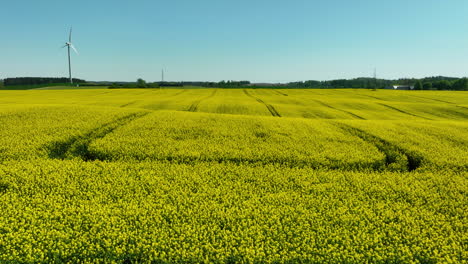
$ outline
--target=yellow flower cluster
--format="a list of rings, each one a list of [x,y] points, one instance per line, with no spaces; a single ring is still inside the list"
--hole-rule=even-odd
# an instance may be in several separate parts
[[[335,262],[457,262],[467,257],[464,245],[466,223],[468,219],[466,199],[467,191],[467,173],[418,173],[377,172],[369,173],[290,168],[272,165],[235,165],[201,162],[191,165],[162,162],[144,162],[136,163],[120,162],[43,160],[30,162],[10,161],[0,166],[1,183],[0,262],[94,262],[98,261],[133,262]]]

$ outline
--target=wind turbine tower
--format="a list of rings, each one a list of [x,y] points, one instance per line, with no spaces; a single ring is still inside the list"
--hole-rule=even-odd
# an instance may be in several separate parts
[[[69,72],[69,76],[70,84],[73,84],[72,73],[71,63],[71,59],[70,48],[73,49],[76,54],[78,54],[78,52],[74,46],[73,47],[72,40],[72,28],[70,28],[69,39],[69,41],[65,43],[65,45],[61,48],[63,48],[67,47],[68,51],[68,60]]]

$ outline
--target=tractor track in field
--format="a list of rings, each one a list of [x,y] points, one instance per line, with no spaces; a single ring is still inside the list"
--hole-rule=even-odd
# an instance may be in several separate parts
[[[368,95],[358,94],[361,96],[367,97],[375,99],[382,101],[387,101],[387,100],[377,97]]]
[[[195,101],[191,104],[187,111],[192,112],[196,112],[198,111],[198,107],[201,102],[210,98],[214,96],[217,92],[216,88],[210,95]]]
[[[277,117],[281,117],[280,113],[275,109],[272,105],[268,104],[261,99],[256,97],[252,95],[245,89],[243,89],[243,92],[248,96],[254,99],[258,102],[262,104],[268,109],[272,116]]]
[[[357,93],[352,93],[354,92],[350,91],[344,90],[346,91],[342,91],[349,94],[360,96],[363,97],[368,97],[374,99],[380,100],[382,101],[386,101],[386,100],[381,98],[369,95]]]
[[[467,113],[464,111],[456,111],[459,109],[455,110],[448,109],[443,111],[446,113],[447,113],[458,116],[458,117],[462,117],[464,119],[468,119],[468,113]]]
[[[327,96],[327,94],[321,93],[316,91],[320,89],[305,89],[307,92],[312,93],[315,95],[318,95]]]
[[[156,103],[148,104],[150,105],[145,105],[139,108],[141,108],[148,109],[153,111],[156,109],[160,109],[160,106],[163,106],[169,104],[174,100],[174,97],[178,97],[177,96],[186,92],[187,92],[187,90],[183,90],[183,91],[173,94],[164,94],[160,95],[163,97],[160,97],[161,101],[157,101]]]
[[[170,97],[175,97],[180,95],[188,91],[188,90],[185,89],[179,92],[169,96]]]
[[[134,101],[133,101],[120,106],[121,108],[129,106],[134,104],[138,102],[138,100]]]
[[[274,92],[280,95],[284,96],[288,96],[288,94],[275,90],[273,90]]]
[[[107,92],[98,93],[100,94],[96,94],[93,96],[98,96],[110,93],[113,91],[105,91]]]
[[[413,95],[413,94],[409,96],[425,99],[427,100],[431,100],[433,101],[445,103],[450,104],[457,104],[452,102],[451,102],[438,99],[429,98],[421,96]]]
[[[390,109],[397,111],[401,113],[416,117],[428,120],[432,120],[432,119],[425,117],[410,113],[411,112],[407,112],[398,108],[385,104],[381,103],[378,103],[378,104]]]
[[[342,123],[335,122],[336,126],[341,129],[352,135],[357,137],[370,144],[374,145],[379,151],[385,155],[385,167],[389,170],[406,171],[410,172],[418,169],[421,165],[423,158],[420,154],[409,151],[401,147],[383,139],[358,128]]]
[[[366,120],[366,119],[358,115],[351,112],[334,107],[323,102],[318,100],[313,100],[315,99],[311,100],[319,104],[332,109],[346,113],[358,119],[362,120]]]
[[[457,105],[455,106],[464,110],[464,111],[468,110],[468,107]],[[464,113],[463,112],[463,114],[464,114]]]
[[[367,95],[362,95],[364,96],[379,100],[383,101],[387,101],[385,99],[373,96]]]
[[[120,117],[113,121],[104,124],[82,135],[73,137],[66,140],[53,142],[45,146],[48,153],[49,158],[56,159],[68,159],[79,158],[86,161],[100,160],[96,154],[89,151],[89,145],[96,140],[102,138],[111,133],[118,128],[126,125],[135,120],[144,117],[151,112],[139,112]]]

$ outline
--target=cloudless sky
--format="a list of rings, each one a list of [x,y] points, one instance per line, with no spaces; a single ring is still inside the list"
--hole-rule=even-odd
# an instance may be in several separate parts
[[[60,49],[67,42],[69,27],[73,25],[73,42],[80,54],[72,56],[73,76],[88,80],[133,81],[140,78],[150,81],[160,81],[162,67],[166,67],[166,80],[187,81],[249,80],[255,82],[284,82],[300,80],[322,80],[372,76],[375,67],[379,78],[421,77],[439,75],[459,77],[468,76],[468,1],[464,0],[212,0],[83,0],[79,1],[29,0],[3,0],[0,6],[0,78],[27,76],[69,76],[66,49]]]

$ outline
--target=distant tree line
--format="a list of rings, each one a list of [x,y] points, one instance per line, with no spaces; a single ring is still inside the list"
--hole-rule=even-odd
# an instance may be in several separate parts
[[[4,85],[6,86],[27,85],[41,85],[45,84],[64,83],[69,83],[69,78],[61,77],[18,77],[14,78],[7,78],[3,80]],[[85,83],[86,81],[81,79],[73,78],[73,82],[76,83]]]
[[[229,88],[236,88],[243,87],[251,83],[248,81],[231,81],[209,82],[192,82],[188,81],[178,82],[155,82],[149,83],[142,79],[139,79],[135,82],[115,82],[111,84],[109,88],[149,88],[172,87],[193,86],[206,87]]]
[[[212,82],[206,83],[205,87],[210,87],[229,88],[234,88],[243,87],[251,84],[250,83],[249,81],[234,81],[230,80],[226,81],[222,80],[224,81],[216,82]]]
[[[391,85],[393,81],[381,79],[367,78],[357,78],[355,79],[341,79],[326,81],[320,81],[310,80],[302,82],[292,82],[287,84],[286,87],[297,88],[384,88]]]
[[[413,86],[417,90],[468,90],[468,78],[457,78],[438,76],[436,77],[429,77],[421,79],[407,78],[395,80],[391,80],[368,78],[344,79],[325,81],[316,81],[312,80],[303,82],[292,82],[282,86],[289,88],[361,88],[370,88],[381,89],[395,85],[404,85]]]
[[[137,82],[113,83],[109,88],[148,88],[171,87],[193,86],[204,87],[233,88],[249,87],[252,88],[316,88],[323,89],[346,88],[384,89],[393,85],[403,85],[414,86],[416,90],[468,90],[468,78],[456,78],[439,76],[437,77],[431,77],[420,79],[412,79],[406,78],[395,80],[378,79],[370,78],[342,79],[323,81],[310,80],[299,82],[292,82],[284,84],[253,84],[248,81],[235,81],[205,82],[192,82],[188,81],[180,82],[158,82],[148,83],[142,79],[138,79]]]
[[[439,76],[419,79],[411,78],[405,78],[392,80],[369,78],[341,79],[325,81],[312,80],[279,84],[271,84],[267,83],[261,84],[253,84],[248,81],[232,81],[232,80],[216,82],[193,82],[189,81],[177,82],[147,82],[141,78],[134,82],[96,83],[87,83],[85,80],[73,78],[73,82],[81,85],[110,85],[110,88],[148,88],[171,87],[193,86],[206,87],[233,88],[249,87],[252,88],[317,88],[321,89],[334,88],[356,88],[381,89],[389,87],[393,85],[403,85],[414,86],[414,90],[468,90],[468,78],[458,78]],[[7,78],[0,82],[0,87],[5,86],[38,85],[58,84],[62,83],[64,84],[69,82],[68,78],[30,77],[20,77],[16,78]]]
[[[148,83],[144,80],[140,78],[135,82],[121,82],[119,83],[115,82],[110,85],[109,88],[113,89],[124,88],[159,88],[160,86],[157,82],[149,83]]]
[[[325,81],[312,80],[279,84],[271,84],[267,83],[259,84],[253,84],[248,81],[232,81],[210,82],[179,82],[179,86],[193,86],[208,87],[231,88],[247,87],[256,88],[320,88],[318,89],[351,88],[382,89],[396,85],[404,85],[413,86],[417,89],[426,90],[468,90],[468,83],[467,78],[458,78],[438,76],[436,77],[429,77],[421,79],[405,78],[394,80],[379,79],[362,77],[363,78],[347,79],[340,79]]]
[[[178,86],[192,86],[207,87],[228,88],[238,88],[247,86],[251,84],[250,81],[237,81],[229,80],[227,81],[223,80],[219,82],[201,82],[191,81],[177,82]]]
[[[466,78],[456,79],[458,78],[443,79],[439,79],[425,78],[420,80],[416,80],[414,84],[414,89],[417,90],[460,90],[467,91],[468,89],[468,79]]]

